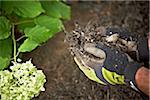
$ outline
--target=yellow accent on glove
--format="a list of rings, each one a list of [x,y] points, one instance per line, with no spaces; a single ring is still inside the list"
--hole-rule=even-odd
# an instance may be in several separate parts
[[[74,59],[76,63],[78,66],[88,78],[101,84],[106,85],[106,84],[97,77],[95,72],[94,69],[91,68],[87,66],[83,66],[77,59],[75,56]]]
[[[102,70],[103,77],[104,77],[106,81],[107,81],[111,84],[113,85],[118,84],[125,84],[124,80],[124,76],[122,75],[118,75],[117,73],[113,72],[112,72],[108,70],[103,67]]]

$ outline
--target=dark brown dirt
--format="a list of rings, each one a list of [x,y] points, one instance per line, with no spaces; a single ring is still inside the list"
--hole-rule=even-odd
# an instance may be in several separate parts
[[[33,63],[37,66],[38,66],[38,68],[43,70],[47,77],[47,81],[45,85],[46,89],[46,91],[41,93],[37,98],[34,98],[34,100],[142,100],[141,96],[130,88],[131,87],[124,86],[118,85],[120,86],[104,86],[94,82],[85,77],[85,75],[79,70],[77,66],[74,62],[72,57],[67,49],[68,48],[67,44],[64,43],[65,34],[62,32],[56,35],[46,43],[39,47],[31,53],[27,53],[24,55],[24,59],[27,59],[32,58]],[[128,27],[129,30],[135,33],[141,34],[148,33],[149,23],[148,19],[149,3],[147,2],[102,2],[96,1],[98,2],[69,2],[72,8],[72,18],[69,22],[65,22],[65,26],[67,31],[73,30],[74,26],[74,21],[78,21],[80,24],[85,25],[92,19],[96,19],[100,20],[102,24],[106,24],[124,26]]]

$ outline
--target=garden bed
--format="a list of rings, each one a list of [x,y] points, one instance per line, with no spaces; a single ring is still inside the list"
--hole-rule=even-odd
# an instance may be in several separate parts
[[[34,98],[34,100],[142,100],[142,97],[136,92],[129,87],[123,85],[111,86],[104,86],[90,80],[81,72],[75,63],[68,49],[68,45],[64,42],[65,34],[62,32],[56,35],[46,43],[32,52],[24,54],[24,59],[28,59],[32,58],[33,63],[37,66],[38,66],[38,68],[43,70],[47,77],[47,81],[45,85],[46,91],[41,93],[37,98]],[[89,21],[95,19],[100,21],[102,25],[113,25],[124,26],[128,28],[128,30],[137,34],[141,34],[148,33],[149,22],[148,19],[149,3],[147,2],[69,2],[67,3],[71,5],[72,11],[72,18],[69,22],[65,22],[65,27],[67,31],[71,31],[74,27],[74,22],[77,22],[76,21],[82,25],[86,25]]]

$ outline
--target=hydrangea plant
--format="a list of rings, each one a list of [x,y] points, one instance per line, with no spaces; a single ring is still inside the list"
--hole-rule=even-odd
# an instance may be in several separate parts
[[[46,42],[56,34],[64,29],[63,21],[65,20],[69,20],[71,16],[71,11],[70,6],[67,5],[64,1],[58,0],[47,1],[41,0],[23,0],[19,1],[15,0],[0,0],[0,99],[3,100],[28,100],[39,95],[40,91],[44,91],[45,90],[43,86],[46,81],[45,75],[44,74],[41,70],[37,70],[35,66],[34,67],[30,60],[25,63],[18,63],[17,60],[16,60],[20,53],[29,52],[30,52],[35,49],[39,46]],[[11,61],[14,61],[13,66],[9,66]],[[9,70],[4,70],[7,69]]]
[[[51,38],[57,33],[65,29],[63,22],[65,20],[69,20],[71,16],[71,11],[70,6],[69,6],[64,2],[60,0],[0,0],[0,70],[2,70],[9,67],[9,65],[12,59],[11,59],[13,54],[14,60],[15,61],[16,61],[15,57],[21,53],[28,52],[30,52],[40,46]]]
[[[30,60],[25,63],[18,63],[14,62],[13,64],[15,65],[11,66],[10,67],[10,71],[8,70],[0,71],[0,90],[1,100],[30,100],[30,99],[39,95],[40,91],[45,91],[44,84],[46,82],[46,78],[42,70],[37,70],[36,66],[34,66],[31,62],[31,60]]]

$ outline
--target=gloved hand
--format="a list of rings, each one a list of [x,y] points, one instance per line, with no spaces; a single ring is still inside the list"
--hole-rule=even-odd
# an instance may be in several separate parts
[[[98,27],[98,30],[100,29],[100,31],[95,31],[93,30],[97,30],[93,27],[92,26],[91,30],[82,30],[82,29],[75,31],[74,30],[71,37],[70,45],[74,58],[75,61],[79,67],[89,79],[93,80],[102,84],[113,84],[111,85],[130,83],[131,87],[135,88],[137,90],[135,81],[135,77],[134,77],[136,72],[140,67],[142,65],[143,61],[147,61],[148,56],[147,41],[145,37],[140,37],[137,35],[129,32],[125,29],[116,27],[114,28],[108,27],[110,28],[104,28]],[[147,54],[143,54],[143,50],[145,53]],[[147,42],[145,43],[142,42]],[[147,44],[145,45],[142,44]]]
[[[128,55],[123,52],[118,50],[115,48],[111,48],[101,43],[97,44],[88,43],[84,45],[84,47],[85,51],[89,53],[94,57],[88,58],[85,56],[80,56],[78,53],[74,58],[75,61],[79,67],[88,78],[92,80],[105,85],[108,84],[114,85],[119,84],[129,84],[134,89],[139,92],[145,97],[145,96],[141,90],[137,87],[135,77],[137,71],[142,65],[141,63],[133,62],[133,61]]]
[[[79,67],[85,74],[87,76],[91,79],[100,83],[105,84],[113,84],[111,85],[120,84],[125,84],[124,79],[124,70],[127,65],[130,62],[128,61],[132,61],[130,57],[126,54],[121,51],[117,50],[119,49],[109,47],[104,44],[100,43],[96,44],[90,43],[88,43],[84,45],[84,47],[85,51],[89,53],[91,56],[91,58],[85,56],[81,56],[78,54],[74,57],[75,61]],[[88,74],[87,72],[88,70]]]

